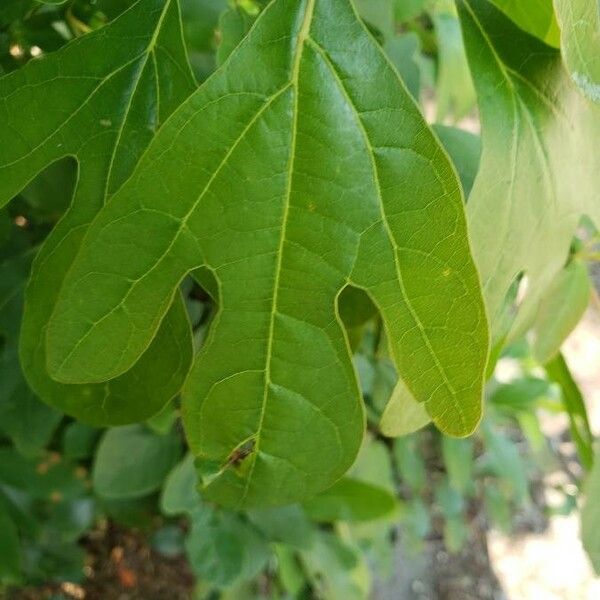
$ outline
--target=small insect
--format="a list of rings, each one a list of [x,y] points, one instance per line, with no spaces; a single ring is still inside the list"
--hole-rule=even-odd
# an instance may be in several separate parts
[[[239,467],[243,460],[247,457],[253,452],[255,445],[255,440],[252,439],[244,443],[234,450],[229,457],[226,463],[226,467]]]

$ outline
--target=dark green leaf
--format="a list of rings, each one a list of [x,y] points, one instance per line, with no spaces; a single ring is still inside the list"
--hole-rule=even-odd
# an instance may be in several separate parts
[[[559,352],[560,348],[565,340],[582,318],[589,304],[592,290],[586,264],[579,260],[574,259],[561,271],[549,285],[545,296],[541,302],[532,328],[533,332],[532,350],[537,360],[543,364],[554,358]]]
[[[44,338],[47,322],[52,312],[60,284],[69,268],[91,220],[127,177],[161,122],[196,88],[187,65],[181,34],[178,0],[141,0],[112,24],[73,42],[58,52],[30,62],[23,68],[0,79],[0,122],[0,205],[5,204],[43,169],[61,158],[72,156],[78,160],[78,180],[70,208],[44,244],[35,261],[29,286],[21,335],[21,356],[23,369],[32,388],[47,403],[94,424],[131,422],[152,415],[179,391],[191,360],[189,328],[181,302],[177,299],[153,342],[130,372],[107,384],[78,386],[56,384],[47,374]],[[145,235],[137,240],[129,239],[133,251],[149,236]]]
[[[96,455],[93,472],[93,482],[95,491],[106,498],[119,499],[135,498],[151,494],[160,488],[165,478],[180,456],[182,444],[176,435],[161,436],[153,433],[140,424],[109,429],[101,440]]]

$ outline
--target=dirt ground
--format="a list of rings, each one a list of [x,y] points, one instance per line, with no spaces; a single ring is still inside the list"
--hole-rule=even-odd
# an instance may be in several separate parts
[[[66,583],[10,592],[5,600],[190,600],[194,586],[194,578],[186,561],[182,558],[168,559],[151,550],[144,536],[138,532],[118,527],[108,523],[91,532],[82,542],[88,553],[88,562],[85,568],[86,581],[80,585]]]

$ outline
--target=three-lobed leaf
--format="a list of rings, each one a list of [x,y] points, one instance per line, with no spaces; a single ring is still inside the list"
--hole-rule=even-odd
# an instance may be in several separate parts
[[[48,362],[53,378],[73,384],[108,380],[129,370],[154,338],[181,278],[201,265],[211,270],[219,283],[220,309],[206,344],[195,363],[184,390],[184,423],[192,451],[202,464],[208,498],[232,505],[281,504],[310,496],[335,482],[349,468],[360,446],[364,425],[362,407],[343,329],[336,310],[336,297],[348,283],[367,291],[383,316],[396,364],[407,385],[443,430],[456,435],[470,434],[480,419],[483,372],[487,356],[487,327],[477,276],[470,253],[460,188],[452,166],[384,55],[361,23],[348,0],[277,0],[261,15],[253,29],[220,70],[178,110],[158,134],[131,177],[94,220],[64,284],[47,333]]]

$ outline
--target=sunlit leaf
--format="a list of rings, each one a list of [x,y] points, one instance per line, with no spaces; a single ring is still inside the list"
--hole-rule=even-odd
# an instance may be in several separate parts
[[[203,265],[211,269],[220,283],[220,313],[184,389],[184,422],[192,451],[210,469],[203,468],[207,497],[229,505],[280,504],[307,497],[333,484],[352,463],[360,444],[364,424],[359,395],[342,327],[334,309],[337,295],[348,283],[367,290],[383,317],[395,362],[404,381],[442,430],[463,436],[475,429],[481,414],[482,377],[487,355],[487,330],[477,276],[470,255],[459,185],[448,160],[397,76],[346,0],[278,0],[262,13],[254,28],[225,64],[161,129],[133,175],[96,218],[67,277],[47,335],[49,368],[56,379],[73,383],[108,380],[130,369],[154,338],[179,283],[187,273]]]

